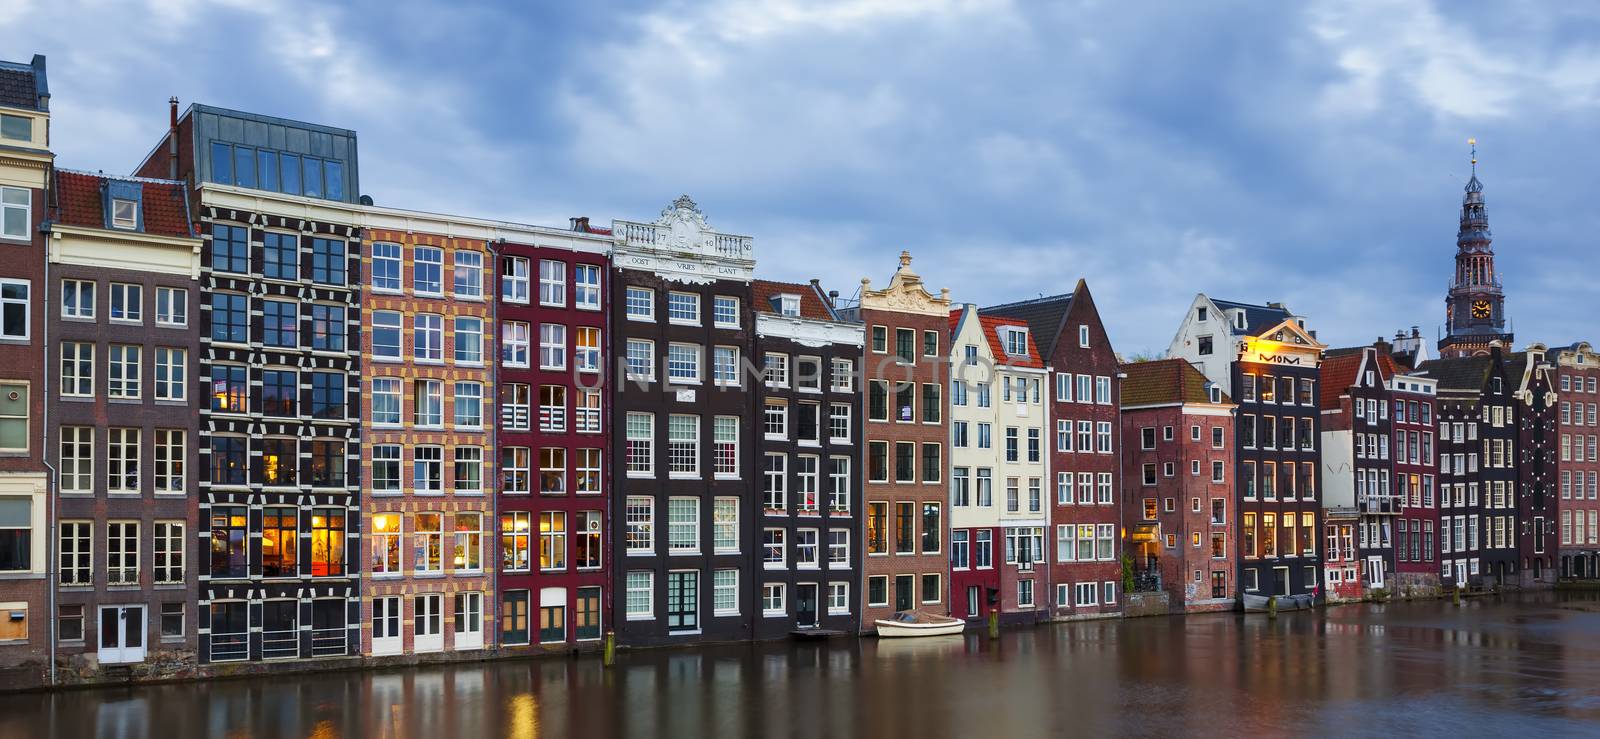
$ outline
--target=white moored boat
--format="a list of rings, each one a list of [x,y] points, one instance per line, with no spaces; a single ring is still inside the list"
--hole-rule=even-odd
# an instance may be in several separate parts
[[[879,637],[918,637],[960,634],[966,626],[965,622],[959,619],[918,611],[902,611],[887,619],[879,619],[874,622]]]

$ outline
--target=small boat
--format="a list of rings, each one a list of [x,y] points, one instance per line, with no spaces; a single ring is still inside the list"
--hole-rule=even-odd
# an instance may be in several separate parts
[[[966,623],[960,619],[919,611],[903,611],[895,614],[892,618],[874,620],[878,637],[922,637],[960,634],[965,628]]]
[[[1241,595],[1245,613],[1264,613],[1269,611],[1269,600],[1276,598],[1276,611],[1290,611],[1310,608],[1315,605],[1315,596],[1307,594],[1269,596],[1246,593]]]

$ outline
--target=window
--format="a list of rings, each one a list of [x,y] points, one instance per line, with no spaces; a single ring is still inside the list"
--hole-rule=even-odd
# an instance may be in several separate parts
[[[941,419],[941,410],[943,406],[941,399],[941,385],[936,383],[924,383],[922,387],[922,419],[924,423],[939,423]]]
[[[217,271],[237,273],[247,273],[249,269],[249,257],[248,228],[223,224],[214,224],[212,232],[213,238],[211,242],[211,268]],[[9,211],[6,218],[9,222]]]
[[[262,573],[264,577],[292,577],[297,575],[297,557],[299,544],[297,510],[289,507],[268,507],[263,510],[261,544]]]
[[[600,372],[601,340],[601,329],[592,327],[577,327],[575,338],[575,355],[574,359],[575,369],[581,372]]]
[[[650,476],[654,473],[653,460],[654,418],[652,414],[646,413],[631,412],[627,415],[625,432],[626,436],[627,471],[630,475],[641,476]]]
[[[566,486],[566,449],[558,447],[540,448],[540,493],[546,495],[565,495],[567,491]]]
[[[266,300],[262,302],[263,314],[263,342],[269,346],[294,348],[298,346],[298,304],[285,301]]]
[[[692,293],[676,292],[669,292],[668,297],[667,313],[669,322],[675,323],[697,325],[700,321],[700,296]]]
[[[242,485],[246,483],[247,458],[245,438],[229,436],[213,436],[211,440],[210,459],[210,482],[217,485]]]
[[[186,434],[184,430],[168,429],[155,429],[154,457],[155,461],[154,480],[155,492],[159,494],[172,493],[181,494],[185,492]],[[64,461],[65,459],[66,437],[63,441]],[[80,429],[86,437],[89,429]]]
[[[311,372],[311,416],[317,419],[344,419],[346,397],[344,384],[345,374],[333,372]]]
[[[784,569],[786,565],[786,530],[779,528],[765,528],[763,532],[763,568],[768,569]]]
[[[654,290],[642,287],[628,286],[625,291],[625,314],[631,320],[654,321],[655,317]]]
[[[263,276],[267,278],[291,281],[298,280],[299,263],[298,240],[295,235],[275,232],[268,232],[263,235],[264,249]]]
[[[109,521],[107,525],[107,585],[138,585],[140,581],[139,562],[139,523],[135,521]]]
[[[530,529],[531,525],[530,514],[525,512],[509,512],[500,514],[501,541],[500,545],[502,557],[501,570],[507,572],[530,572]],[[398,514],[387,514],[395,517],[396,526],[398,522]]]
[[[379,377],[371,380],[371,403],[372,423],[376,425],[399,425],[401,421],[401,380],[397,378]]]
[[[502,335],[501,340],[502,353],[501,360],[504,365],[515,367],[529,367],[530,333],[530,325],[524,322],[514,321],[508,321],[501,324]]]
[[[713,319],[715,327],[736,329],[740,327],[739,314],[739,298],[730,296],[715,296],[713,303]]]
[[[437,314],[417,313],[413,319],[413,358],[420,362],[439,363],[443,361],[443,316]]]
[[[381,292],[390,291],[397,292],[402,289],[402,262],[401,251],[402,247],[398,244],[386,242],[376,242],[371,245],[372,261],[371,287],[375,291]]]
[[[668,432],[668,473],[675,476],[699,476],[699,450],[700,420],[698,415],[673,414],[669,417]]]
[[[459,428],[482,428],[482,401],[483,389],[481,384],[474,382],[455,382],[454,387],[454,425]]]
[[[647,496],[627,496],[625,505],[626,547],[627,554],[651,554],[654,550],[654,500]]]
[[[11,239],[26,240],[30,238],[31,220],[31,191],[23,188],[0,187],[0,237]]]
[[[322,238],[314,238],[312,246],[312,280],[318,284],[344,285],[346,280],[345,245],[344,241]]]
[[[700,382],[700,364],[702,356],[702,346],[695,344],[672,343],[668,345],[667,360],[667,382],[688,384]]]
[[[90,586],[93,581],[93,536],[92,531],[93,523],[89,521],[62,521],[60,525],[60,536],[58,554],[60,574],[60,583],[63,587],[70,586]],[[19,552],[25,550],[26,541],[19,541]]]
[[[108,347],[108,397],[120,399],[138,399],[140,395],[140,372],[142,346],[113,344]]]
[[[209,574],[214,578],[243,578],[249,575],[249,528],[247,522],[246,509],[242,506],[212,506],[210,510],[210,529],[211,537]]]
[[[543,369],[560,370],[566,368],[566,326],[561,324],[540,324],[540,353],[539,366]]]
[[[539,301],[541,305],[554,306],[566,306],[566,291],[565,262],[550,260],[539,260]]]
[[[414,380],[413,401],[413,423],[418,426],[443,427],[443,395],[442,380]]]
[[[140,428],[110,428],[108,434],[107,488],[110,493],[135,493],[139,492],[140,470]]]
[[[601,272],[600,267],[593,265],[584,265],[580,264],[574,266],[574,306],[580,309],[597,310],[601,307],[600,293],[601,289]]]
[[[333,508],[314,508],[311,517],[311,576],[316,577],[339,576],[344,575],[345,543],[345,510]]]
[[[211,336],[213,341],[239,343],[247,343],[249,339],[248,301],[246,296],[226,293],[212,293]]]
[[[483,319],[478,317],[458,316],[454,320],[454,359],[456,363],[473,364],[481,364],[483,360]]]
[[[539,546],[541,571],[561,571],[566,569],[567,544],[566,513],[558,511],[551,511],[539,513]]]
[[[481,447],[467,446],[459,446],[454,449],[454,476],[455,489],[456,493],[482,493],[483,451]]]
[[[764,381],[768,387],[779,388],[789,387],[789,359],[787,355],[779,353],[768,352],[763,355]]]
[[[372,446],[372,488],[374,493],[391,492],[399,492],[400,484],[401,446],[390,444]]]
[[[442,493],[443,449],[438,446],[416,446],[413,451],[413,490],[418,493]]]
[[[739,499],[730,497],[719,497],[714,499],[712,515],[713,551],[718,554],[737,553],[739,549],[738,507]]]
[[[507,302],[522,303],[529,303],[529,262],[525,258],[508,256],[501,259],[501,298]]]
[[[668,554],[691,554],[700,552],[698,523],[699,503],[697,498],[681,497],[668,498]]]
[[[95,293],[96,283],[92,281],[66,279],[62,281],[62,316],[66,318],[93,319],[95,315]]]
[[[0,139],[27,141],[32,141],[32,119],[24,116],[6,115],[0,113]]]
[[[480,252],[465,250],[458,250],[453,253],[453,287],[454,295],[459,298],[481,298],[483,294],[483,281],[482,274],[483,256]]]
[[[372,315],[372,352],[375,359],[388,359],[397,360],[401,358],[402,342],[402,317],[399,312],[385,311],[374,311]]]

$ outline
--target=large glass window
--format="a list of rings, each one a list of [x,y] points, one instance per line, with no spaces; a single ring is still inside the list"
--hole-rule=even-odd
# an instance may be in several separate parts
[[[370,281],[371,288],[376,291],[392,291],[397,292],[402,289],[402,248],[399,244],[388,242],[374,242],[371,246],[372,263]]]
[[[249,343],[249,333],[248,298],[244,295],[228,293],[213,293],[211,297],[211,337],[213,341],[239,343]]]
[[[345,352],[345,307],[313,303],[310,307],[311,327],[312,331],[310,344],[313,350],[338,352]]]
[[[322,284],[337,285],[346,285],[346,268],[345,243],[341,240],[314,237],[312,245],[312,281]]]
[[[247,273],[249,269],[249,231],[246,227],[223,224],[214,224],[212,228],[211,257],[212,270],[235,273]]]
[[[242,506],[213,506],[210,510],[210,528],[211,538],[209,574],[214,578],[241,578],[249,575],[249,530],[246,508]]]
[[[263,277],[293,281],[298,279],[298,238],[294,235],[275,232],[268,232],[263,235],[264,250]]]
[[[483,281],[482,274],[483,256],[480,252],[465,250],[458,250],[452,253],[453,265],[453,292],[457,298],[480,298],[483,293]]]

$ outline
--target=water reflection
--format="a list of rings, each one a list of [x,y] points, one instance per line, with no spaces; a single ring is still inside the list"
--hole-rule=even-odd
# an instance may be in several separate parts
[[[379,672],[356,672],[0,697],[0,737],[318,737],[352,737],[871,736],[894,737],[1174,734],[1202,731],[1278,735],[1507,734],[1600,735],[1600,594],[1545,594],[1471,600],[1458,607],[1444,602],[1355,606],[1277,617],[1221,615],[1078,623],[1007,632],[998,642],[978,634],[933,639],[749,645],[626,653],[611,671],[591,659],[497,662]]]

